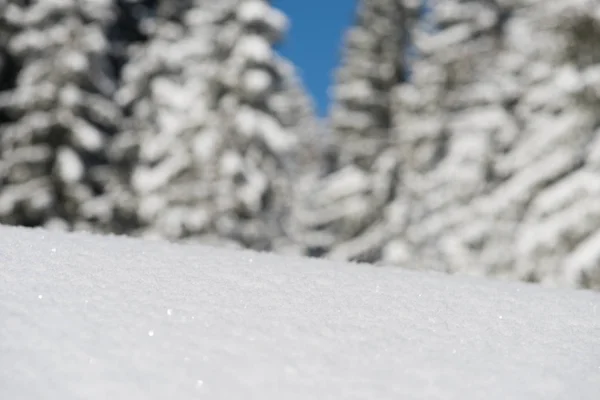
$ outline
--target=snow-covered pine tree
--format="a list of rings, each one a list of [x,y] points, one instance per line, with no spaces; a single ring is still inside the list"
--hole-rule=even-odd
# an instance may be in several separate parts
[[[304,121],[301,115],[295,117],[285,110],[286,103],[291,105],[293,101],[285,98],[294,92],[290,90],[294,84],[288,64],[279,59],[272,47],[283,38],[287,27],[287,19],[284,14],[272,7],[268,0],[241,0],[235,7],[225,11],[218,22],[220,26],[216,44],[217,58],[220,67],[215,80],[215,102],[223,143],[219,153],[218,175],[215,201],[218,209],[215,226],[219,235],[240,243],[244,246],[263,250],[279,247],[285,240],[286,221],[293,195],[294,185],[293,181],[299,146],[297,123]]]
[[[394,130],[399,156],[402,161],[400,180],[401,188],[390,210],[390,223],[394,228],[394,239],[385,246],[382,261],[412,267],[454,271],[471,268],[488,268],[489,265],[463,263],[455,265],[448,262],[452,248],[443,247],[444,239],[456,226],[468,221],[473,228],[488,231],[488,224],[495,224],[496,232],[503,232],[485,244],[486,248],[481,250],[482,258],[487,257],[487,248],[492,253],[506,247],[507,236],[514,232],[516,221],[480,219],[471,213],[472,202],[500,180],[491,172],[490,165],[496,153],[504,151],[507,141],[517,134],[517,127],[506,109],[514,97],[515,83],[497,74],[494,65],[501,47],[506,12],[493,1],[473,0],[433,0],[428,2],[431,7],[426,20],[413,26],[412,36],[415,55],[411,61],[411,79],[394,90]]]
[[[596,199],[600,185],[597,166],[599,117],[598,102],[599,53],[592,44],[600,35],[597,2],[533,1],[472,1],[436,0],[433,11],[436,27],[433,32],[415,32],[415,43],[422,56],[414,63],[412,80],[396,91],[397,132],[403,157],[401,194],[396,201],[398,236],[386,246],[383,261],[415,267],[509,277],[550,284],[600,287],[598,242],[599,211]]]
[[[280,84],[280,91],[270,104],[275,115],[277,115],[282,124],[295,135],[298,141],[293,156],[288,158],[286,168],[288,178],[291,182],[289,189],[290,201],[282,221],[284,234],[273,246],[273,250],[277,252],[298,255],[304,254],[304,245],[297,238],[298,222],[295,218],[294,208],[307,195],[297,188],[309,188],[313,178],[320,171],[327,142],[326,131],[322,120],[317,117],[313,102],[296,73],[295,66],[285,59],[279,59],[282,76]]]
[[[298,134],[306,124],[307,103],[297,96],[300,90],[290,64],[276,56],[271,46],[284,35],[286,18],[264,1],[223,1],[197,0],[181,8],[177,18],[156,18],[154,31],[148,44],[138,49],[125,69],[123,85],[118,98],[131,115],[115,147],[120,154],[134,154],[135,163],[131,180],[133,194],[125,208],[136,210],[140,234],[178,240],[211,241],[221,244],[227,243],[259,249],[272,249],[283,236],[283,219],[291,197],[290,172],[294,170]]]
[[[515,256],[517,272],[525,279],[550,285],[567,284],[600,290],[600,127],[600,49],[597,44],[600,39],[600,4],[596,1],[536,1],[528,2],[516,15],[508,33],[508,47],[518,59],[527,63],[528,67],[514,68],[521,84],[528,87],[515,106],[515,114],[522,128],[522,133],[512,150],[498,161],[512,186],[529,195],[517,210],[522,213],[522,220],[515,238]],[[530,35],[531,41],[522,41],[523,35]]]
[[[386,207],[393,198],[397,181],[397,155],[392,144],[391,129],[392,125],[391,92],[393,87],[405,79],[406,73],[404,59],[408,46],[407,28],[414,16],[415,8],[406,2],[394,0],[364,0],[359,3],[355,25],[346,34],[342,65],[337,72],[329,121],[329,144],[320,176],[308,177],[294,209],[294,229],[292,234],[308,255],[367,261],[378,260],[388,228],[385,219]]]
[[[91,202],[102,190],[102,169],[106,164],[106,146],[120,121],[120,111],[111,100],[117,84],[110,59],[106,30],[114,16],[112,1],[57,0],[10,2],[10,14],[4,14],[20,29],[8,38],[7,51],[19,66],[15,88],[8,88],[0,94],[0,110],[6,117],[0,129],[0,223],[35,226],[54,224],[69,228],[86,228],[96,223],[101,213],[97,202]]]
[[[132,224],[128,233],[174,240],[205,237],[214,233],[212,219],[215,212],[211,189],[216,151],[220,137],[215,124],[216,118],[211,108],[211,79],[214,75],[214,37],[216,33],[214,21],[220,11],[214,2],[207,0],[190,0],[177,2],[161,1],[156,4],[153,17],[143,25],[149,40],[129,46],[129,59],[123,68],[122,81],[116,97],[128,116],[112,147],[112,152],[120,179],[129,189],[121,192],[117,202],[119,215],[130,215]]]
[[[288,60],[278,56],[278,65],[281,70],[282,78],[279,87],[279,92],[275,94],[275,98],[270,103],[274,114],[278,116],[283,126],[292,131],[296,135],[298,142],[298,148],[292,164],[292,171],[295,179],[309,170],[318,169],[320,160],[323,155],[326,141],[323,121],[317,116],[314,103],[303,83],[298,76],[295,66]]]

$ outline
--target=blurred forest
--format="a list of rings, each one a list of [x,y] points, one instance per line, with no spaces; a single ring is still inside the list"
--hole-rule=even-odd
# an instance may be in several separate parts
[[[273,47],[284,40],[289,19],[265,0],[0,0],[0,223],[63,230],[82,230],[258,250],[536,282],[544,285],[600,289],[600,0],[358,0],[354,24],[347,30],[335,79],[330,116],[320,121],[292,63],[278,55]]]

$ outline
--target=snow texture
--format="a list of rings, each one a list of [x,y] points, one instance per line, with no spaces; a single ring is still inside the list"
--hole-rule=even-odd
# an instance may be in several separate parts
[[[289,19],[266,0],[0,0],[0,224],[108,233],[290,253],[535,282],[545,285],[600,289],[600,79],[600,2],[596,0],[362,0],[357,3],[356,21],[346,34],[332,92],[331,116],[321,124],[294,65],[277,54],[277,43],[285,39]]]
[[[536,286],[398,269],[283,257],[269,254],[75,233],[54,233],[39,229],[0,227],[0,399],[195,399],[199,398],[222,399],[516,399],[596,399],[600,386],[600,299],[595,292],[543,288]]]

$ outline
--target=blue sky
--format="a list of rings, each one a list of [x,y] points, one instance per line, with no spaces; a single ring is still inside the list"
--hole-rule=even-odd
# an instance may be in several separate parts
[[[291,25],[286,39],[278,48],[281,54],[294,62],[304,83],[313,96],[318,113],[322,116],[326,114],[329,102],[327,90],[332,81],[333,72],[339,64],[342,41],[344,31],[353,21],[356,4],[356,0],[274,0],[273,5],[284,12],[289,18]]]

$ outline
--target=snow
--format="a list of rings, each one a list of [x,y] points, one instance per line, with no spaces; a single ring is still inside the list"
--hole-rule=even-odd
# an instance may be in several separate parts
[[[147,399],[239,399],[398,399],[596,399],[600,384],[600,297],[594,292],[542,288],[537,286],[382,267],[295,258],[235,250],[76,233],[51,232],[38,229],[0,227],[0,399],[103,399],[108,398]]]
[[[268,71],[258,68],[250,68],[243,73],[241,85],[243,92],[249,99],[254,100],[259,99],[263,96],[273,87],[274,83],[272,78]]]
[[[61,146],[57,152],[57,159],[58,175],[66,182],[73,183],[81,180],[85,172],[85,168],[78,155],[74,150],[65,146]]]
[[[273,52],[269,43],[264,38],[259,35],[246,35],[239,39],[233,52],[234,57],[243,60],[248,60],[251,62],[258,64],[269,64],[273,58]]]
[[[273,41],[279,40],[287,29],[289,24],[286,16],[280,11],[269,6],[269,4],[261,0],[250,0],[241,3],[237,10],[237,16],[240,21],[246,25],[261,23],[265,25],[269,29],[269,33]]]
[[[242,21],[248,24],[263,19],[271,10],[268,4],[260,0],[254,0],[252,1],[247,1],[242,3],[237,10],[238,18]]]

